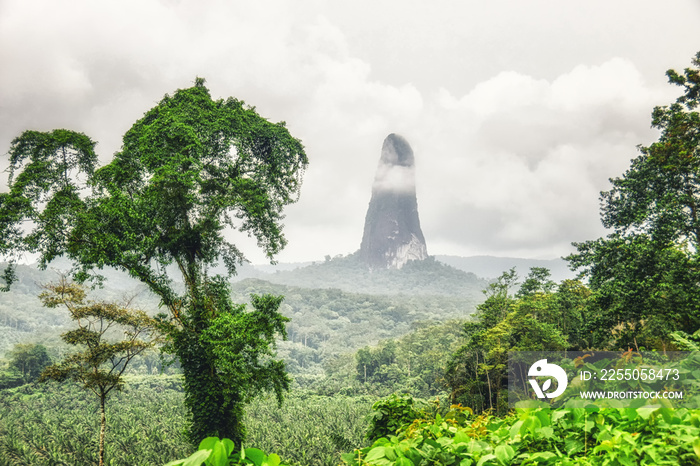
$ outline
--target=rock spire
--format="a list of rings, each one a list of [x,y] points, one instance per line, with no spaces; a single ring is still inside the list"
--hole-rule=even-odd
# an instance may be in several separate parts
[[[360,249],[360,257],[370,269],[402,268],[409,260],[423,260],[428,258],[427,250],[418,215],[415,182],[414,154],[408,142],[402,137],[396,134],[390,134],[384,141],[380,158],[372,189],[372,195],[366,216],[363,236]]]

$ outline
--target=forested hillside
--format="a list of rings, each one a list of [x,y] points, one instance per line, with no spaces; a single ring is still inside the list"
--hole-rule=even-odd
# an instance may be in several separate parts
[[[16,343],[48,341],[61,346],[58,336],[67,329],[70,324],[69,314],[63,309],[43,307],[38,295],[44,291],[43,285],[56,281],[69,269],[58,266],[45,270],[39,270],[36,266],[20,265],[17,268],[17,281],[8,292],[0,294],[0,357]],[[121,273],[107,270],[103,272],[107,279],[103,287],[92,290],[89,295],[98,301],[119,302],[131,301],[132,305],[156,314],[158,307],[158,300],[136,281]],[[6,264],[0,263],[0,267],[6,267]]]
[[[279,354],[284,358],[292,374],[320,374],[325,360],[389,338],[397,338],[409,332],[418,323],[467,318],[483,298],[479,286],[483,288],[486,281],[436,262],[410,264],[402,270],[371,272],[355,267],[352,259],[333,259],[326,264],[312,265],[292,271],[261,275],[267,278],[285,280],[296,283],[306,283],[307,278],[315,276],[304,286],[290,286],[252,278],[237,280],[232,284],[234,302],[249,303],[251,294],[269,294],[285,296],[279,311],[292,320],[286,325],[288,341],[279,341]],[[17,343],[48,341],[61,346],[58,336],[71,325],[68,315],[63,309],[49,309],[42,306],[38,298],[44,284],[57,279],[60,275],[54,270],[41,271],[32,266],[18,266],[18,281],[0,302],[0,355]],[[90,295],[99,300],[116,301],[132,298],[132,305],[143,309],[154,315],[159,311],[157,299],[135,280],[115,271],[107,271],[103,287],[91,291]],[[328,287],[316,287],[323,276]],[[341,290],[343,284],[357,292]],[[409,293],[414,288],[419,293]],[[254,269],[247,269],[250,275]]]
[[[331,257],[327,256],[325,261],[317,263],[291,271],[281,271],[271,274],[266,280],[287,285],[308,288],[336,288],[344,291],[374,294],[394,295],[399,294],[447,296],[460,296],[477,301],[481,300],[481,291],[488,282],[472,273],[463,271],[447,265],[432,257],[422,261],[411,261],[400,269],[383,269],[369,270],[360,260],[358,252],[345,256]]]

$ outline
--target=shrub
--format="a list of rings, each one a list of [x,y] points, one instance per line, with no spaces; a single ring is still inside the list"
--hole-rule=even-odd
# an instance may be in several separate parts
[[[166,464],[165,466],[200,466],[203,464],[207,466],[250,465],[261,466],[285,466],[288,464],[282,462],[278,455],[274,454],[266,455],[260,450],[255,448],[242,448],[240,452],[234,453],[234,442],[229,439],[220,439],[216,437],[208,437],[201,442],[197,451],[187,458],[173,461]]]
[[[410,424],[415,420],[424,416],[424,412],[420,411],[415,408],[415,400],[409,395],[401,395],[393,394],[388,397],[374,403],[370,420],[370,426],[366,435],[367,439],[373,441],[381,437],[392,435],[396,435],[398,430]]]

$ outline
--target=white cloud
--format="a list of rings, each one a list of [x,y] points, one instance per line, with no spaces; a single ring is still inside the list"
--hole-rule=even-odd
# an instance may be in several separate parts
[[[547,93],[549,85],[545,80],[540,80],[512,71],[504,71],[491,79],[477,84],[471,92],[460,99],[454,107],[459,106],[466,107],[480,117],[485,117],[496,113],[541,103]]]
[[[626,110],[638,110],[640,106],[645,106],[650,99],[652,93],[645,87],[641,73],[636,68],[629,60],[617,57],[597,66],[579,65],[570,72],[559,77],[551,84],[548,94],[548,105],[555,109],[561,109],[566,111],[575,112],[585,108],[596,108],[611,106],[622,106]]]
[[[598,65],[578,67],[550,81],[508,71],[478,84],[463,97],[455,97],[443,89],[436,96],[436,114],[432,117],[440,121],[454,120],[440,136],[444,146],[462,149],[442,158],[449,169],[441,170],[439,160],[429,173],[419,174],[422,186],[439,181],[442,189],[429,192],[422,200],[442,207],[432,211],[421,210],[427,237],[438,237],[440,242],[469,244],[473,253],[521,252],[528,249],[552,256],[563,253],[569,243],[603,234],[598,219],[598,193],[607,186],[607,178],[620,175],[636,153],[634,145],[652,140],[655,134],[648,129],[649,111],[663,94],[645,84],[641,75],[629,61],[616,58]],[[459,126],[469,128],[466,137],[454,131]],[[453,219],[454,215],[461,216],[460,222]]]

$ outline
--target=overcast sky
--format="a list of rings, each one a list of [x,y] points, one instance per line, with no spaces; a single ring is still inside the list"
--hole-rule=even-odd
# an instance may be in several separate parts
[[[299,202],[288,208],[285,223],[289,245],[277,258],[283,262],[323,259],[324,255],[348,254],[357,250],[384,137],[393,132],[403,135],[414,149],[419,213],[429,254],[478,255],[553,258],[572,253],[571,243],[605,235],[599,220],[599,192],[609,188],[608,178],[622,175],[637,153],[636,145],[653,143],[658,134],[649,128],[652,107],[670,103],[679,92],[666,82],[665,70],[686,68],[700,47],[700,2],[696,0],[490,0],[408,1],[356,0],[351,2],[194,0],[0,0],[0,169],[6,168],[9,143],[25,129],[46,130],[65,128],[84,132],[95,140],[103,164],[120,148],[122,134],[165,94],[192,85],[196,76],[204,77],[214,98],[238,97],[271,121],[286,121],[292,134],[303,142],[310,160]],[[253,241],[238,240],[253,263],[263,261]],[[6,176],[1,177],[0,191],[6,190]]]

